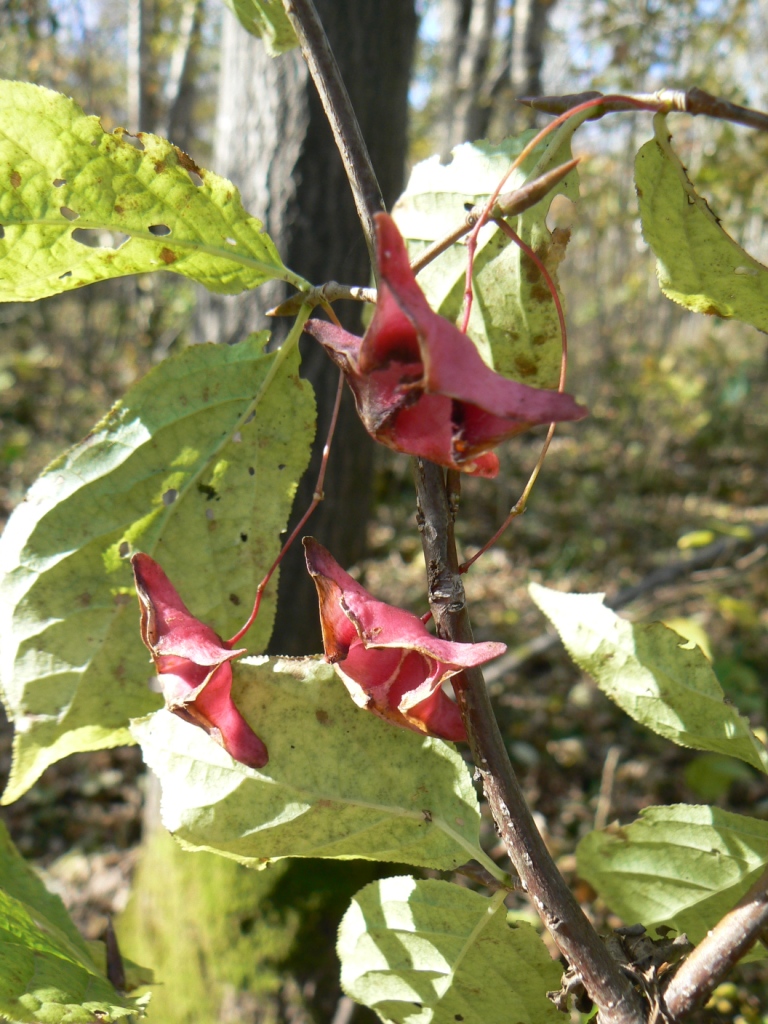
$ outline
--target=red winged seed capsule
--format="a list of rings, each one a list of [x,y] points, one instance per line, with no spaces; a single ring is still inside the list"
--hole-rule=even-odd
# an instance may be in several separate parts
[[[153,657],[167,708],[187,721],[200,726],[236,760],[252,768],[263,768],[268,761],[267,749],[236,708],[231,695],[232,677],[231,660],[245,653],[245,649],[232,650],[212,629],[191,614],[161,567],[148,555],[139,553],[133,556],[132,563],[141,612],[141,637]]]
[[[442,683],[467,667],[480,665],[505,652],[506,644],[491,642],[469,644],[444,641],[430,634],[421,620],[411,613],[377,600],[341,568],[326,549],[311,537],[303,539],[308,569],[317,587],[326,661],[333,664],[356,704],[397,725],[448,740],[465,741],[466,735],[458,708],[442,691]]]
[[[499,462],[491,448],[534,425],[582,418],[588,412],[568,394],[531,387],[502,377],[487,366],[469,337],[431,309],[410,268],[405,244],[394,221],[386,213],[375,214],[378,268],[380,276],[376,311],[362,339],[333,324],[310,319],[304,329],[317,339],[343,372],[354,395],[360,417],[371,436],[390,447],[472,475],[492,478],[498,474]]]

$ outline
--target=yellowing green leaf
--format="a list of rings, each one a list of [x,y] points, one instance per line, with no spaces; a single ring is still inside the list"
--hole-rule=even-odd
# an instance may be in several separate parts
[[[448,870],[483,854],[478,845],[479,811],[469,772],[458,752],[444,742],[392,726],[355,706],[332,668],[316,659],[256,659],[235,663],[233,696],[242,714],[268,747],[271,760],[260,772],[235,761],[200,729],[163,710],[132,724],[132,731],[141,744],[144,758],[163,784],[162,815],[164,824],[185,847],[219,853],[250,865],[285,857],[363,858],[412,864]]]
[[[534,601],[555,626],[572,658],[622,710],[649,729],[682,746],[724,754],[741,759],[761,771],[768,772],[768,752],[733,705],[726,702],[724,693],[705,654],[659,622],[647,624],[632,624],[603,605],[604,594],[565,594],[532,584],[529,589]]]
[[[635,175],[643,233],[657,259],[657,273],[662,290],[670,299],[696,312],[744,321],[768,332],[768,269],[750,256],[726,233],[704,199],[697,194],[672,146],[664,115],[655,115],[654,120],[654,138],[642,147],[636,156]]]
[[[502,891],[490,899],[450,883],[402,876],[383,879],[363,888],[355,897],[340,926],[338,952],[342,965],[342,987],[349,996],[375,1010],[383,1021],[398,1024],[509,1024],[510,1020],[522,1024],[555,1024],[563,1018],[546,996],[546,992],[560,987],[562,968],[552,960],[534,927],[524,922],[508,922]]]
[[[164,139],[142,133],[133,146],[122,129],[106,134],[96,116],[87,116],[70,98],[28,83],[4,81],[0,83],[0,286],[0,301],[33,300],[108,278],[156,270],[167,270],[184,275],[216,292],[237,293],[278,277],[301,287],[304,281],[284,267],[273,244],[259,221],[244,211],[237,189],[228,181],[197,167],[190,158]]]
[[[233,634],[247,616],[259,582],[277,553],[297,481],[306,466],[314,428],[314,405],[309,384],[299,381],[297,347],[264,354],[265,334],[233,346],[199,345],[169,358],[133,387],[91,434],[46,470],[12,516],[0,541],[0,676],[7,713],[15,725],[14,764],[4,799],[8,803],[23,793],[49,764],[71,753],[131,742],[127,721],[159,706],[161,698],[148,687],[154,673],[139,635],[138,609],[128,557],[137,548],[159,560],[192,612],[226,637]],[[248,642],[255,651],[266,645],[273,618],[273,586]]]
[[[278,56],[298,45],[298,40],[283,7],[281,0],[225,0],[226,4],[233,12],[242,26],[250,33],[262,39],[267,50],[272,56]]]
[[[0,1016],[22,1024],[88,1024],[96,1019],[109,1022],[142,1013],[141,1004],[119,995],[93,961],[88,946],[78,933],[59,898],[49,893],[35,873],[23,860],[13,845],[4,825],[0,822],[0,979]]]
[[[696,944],[730,910],[768,866],[768,822],[727,812],[713,807],[676,805],[646,808],[633,824],[591,833],[582,840],[577,850],[578,872],[627,924],[641,923],[648,927],[665,923],[686,934]]]
[[[499,373],[532,386],[555,388],[559,380],[562,340],[554,301],[537,266],[494,225],[487,225],[480,234],[474,273],[474,301],[468,332],[487,363]],[[486,200],[535,132],[529,131],[496,146],[484,141],[460,145],[453,150],[452,159],[444,166],[436,156],[416,165],[393,213],[413,257],[460,225],[466,216],[466,208]],[[553,196],[559,193],[574,201],[578,200],[578,174],[573,170],[553,191],[528,211],[508,220],[516,232],[539,256],[557,283],[557,267],[564,255],[567,234],[552,235],[545,222]],[[467,264],[466,244],[455,244],[418,274],[418,281],[433,308],[452,321],[460,320]],[[581,119],[573,117],[552,140],[539,147],[509,179],[503,190],[507,192],[571,159],[570,138]]]

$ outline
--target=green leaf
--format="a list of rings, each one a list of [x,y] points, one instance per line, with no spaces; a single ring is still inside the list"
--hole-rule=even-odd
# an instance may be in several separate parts
[[[4,825],[0,822],[0,1011],[0,1015],[16,1022],[50,1024],[89,1024],[95,1019],[113,1021],[143,1012],[140,1003],[120,996],[96,966],[85,942],[76,930],[59,897],[50,894],[30,866],[26,864],[14,846]]]
[[[216,852],[250,865],[284,857],[360,858],[412,864],[449,870],[473,857],[484,858],[478,844],[479,812],[469,772],[458,752],[444,742],[392,726],[355,706],[332,668],[316,659],[271,660],[264,658],[235,663],[233,695],[239,709],[270,750],[270,762],[259,772],[235,761],[203,731],[164,710],[132,724],[146,762],[159,777],[163,788],[162,815],[165,825],[185,847]]]
[[[279,549],[279,533],[287,521],[297,481],[306,466],[314,428],[314,406],[310,386],[298,378],[298,349],[288,343],[278,352],[263,354],[266,335],[254,336],[234,346],[197,345],[169,358],[133,387],[91,434],[46,470],[12,516],[0,541],[0,666],[5,706],[15,725],[14,764],[4,799],[8,803],[22,794],[49,764],[71,753],[132,742],[127,721],[159,706],[160,698],[147,687],[155,675],[139,636],[137,603],[127,556],[138,548],[159,560],[192,612],[226,636],[232,635],[248,615],[257,586]],[[274,612],[274,585],[248,640],[252,650],[260,650],[268,640]]]
[[[474,299],[468,332],[487,363],[499,373],[532,386],[555,388],[559,381],[562,341],[555,305],[545,281],[535,264],[500,229],[488,224],[480,234],[474,272]],[[488,199],[514,159],[537,132],[531,130],[495,146],[485,141],[464,144],[454,148],[451,161],[443,166],[437,155],[414,166],[406,190],[392,210],[412,258],[459,226],[466,216],[466,208]],[[524,214],[507,219],[516,232],[540,257],[557,284],[557,267],[564,255],[567,234],[552,236],[545,221],[553,196],[560,193],[575,202],[578,198],[578,174],[574,170],[548,195]],[[432,307],[451,321],[460,321],[467,263],[466,245],[458,242],[420,272],[418,280]],[[571,159],[570,138],[582,119],[572,117],[551,140],[538,148],[505,183],[505,193]]]
[[[726,698],[708,660],[700,648],[684,641],[678,633],[657,622],[646,624],[628,622],[603,605],[604,594],[565,594],[531,583],[529,590],[535,602],[557,629],[567,650],[576,663],[593,677],[599,688],[633,719],[662,736],[682,746],[724,754],[744,761],[763,772],[768,772],[768,751],[751,730],[748,722]]]
[[[642,147],[636,156],[635,175],[643,234],[657,258],[657,273],[662,291],[672,300],[696,312],[744,321],[768,332],[768,269],[750,256],[726,233],[704,199],[696,193],[682,164],[670,145],[671,140],[664,115],[655,115],[654,120],[654,138]]]
[[[244,211],[237,189],[228,181],[198,167],[188,156],[163,139],[142,132],[136,139],[140,149],[131,144],[122,128],[106,134],[96,116],[88,116],[68,97],[28,83],[2,81],[0,85],[0,248],[0,301],[33,300],[108,278],[156,270],[167,270],[184,275],[214,291],[233,294],[278,277],[301,288],[304,282],[284,267],[273,244],[259,221]]]
[[[507,922],[503,890],[490,899],[450,883],[402,876],[383,879],[367,886],[356,895],[341,924],[337,949],[342,966],[342,989],[355,1000],[375,1010],[383,1021],[399,1024],[452,1024],[459,1020],[467,1024],[533,1024],[562,1021],[562,1016],[547,998],[546,991],[560,988],[562,969],[551,958],[534,927],[524,922]]]
[[[235,15],[242,26],[250,33],[262,39],[270,56],[278,56],[298,45],[298,40],[280,0],[224,0]]]
[[[646,808],[634,824],[591,833],[582,840],[577,849],[578,874],[591,884],[610,907],[628,924],[639,922],[648,927],[665,923],[686,934],[696,944],[727,913],[752,885],[768,865],[768,822],[704,806],[674,805]]]

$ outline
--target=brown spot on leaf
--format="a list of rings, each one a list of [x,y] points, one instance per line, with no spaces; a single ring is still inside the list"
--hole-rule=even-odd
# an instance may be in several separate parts
[[[542,281],[533,286],[530,293],[532,299],[538,302],[545,302],[551,299],[551,294],[548,287]]]
[[[87,607],[90,605],[92,598],[89,592],[86,591],[79,595],[77,599],[77,603],[82,607]]]
[[[711,305],[702,311],[705,315],[712,316],[716,316],[726,318],[728,314],[724,313],[724,312],[714,305]]]
[[[117,205],[114,206],[114,211],[119,214],[123,214],[124,212],[124,208],[120,205],[115,204]]]
[[[537,265],[526,255],[523,262],[525,279],[532,284],[538,281],[541,277],[541,273]]]
[[[154,169],[158,174],[165,170],[165,164],[163,160],[159,160],[154,163]]]
[[[176,254],[169,249],[164,247],[159,254],[160,258],[164,263],[168,265],[174,263],[178,258]]]
[[[229,595],[229,599],[232,604],[236,606],[239,606],[241,602],[237,594],[232,593]]]
[[[520,354],[515,357],[514,364],[517,372],[524,377],[529,377],[535,375],[537,371],[537,367],[533,360],[523,354]]]
[[[533,345],[538,347],[544,345],[547,341],[547,336],[543,334],[538,334],[533,336],[531,340]]]
[[[177,147],[174,146],[178,161],[181,167],[188,171],[191,171],[198,174],[202,173],[200,168],[190,156]]]
[[[318,709],[315,713],[316,720],[322,725],[328,725],[330,720],[328,713],[324,710]]]
[[[11,172],[10,179],[11,186],[14,188],[18,188],[21,183],[21,175],[15,170]]]

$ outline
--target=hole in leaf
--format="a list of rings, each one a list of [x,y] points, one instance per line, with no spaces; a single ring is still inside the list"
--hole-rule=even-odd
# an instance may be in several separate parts
[[[558,194],[553,198],[546,216],[546,223],[549,230],[553,231],[557,228],[569,228],[574,226],[576,222],[578,210],[574,202],[562,194]]]
[[[242,542],[246,542],[248,540],[248,536],[246,533],[242,532],[240,534],[240,538]]]
[[[74,241],[91,248],[107,248],[118,249],[128,240],[129,236],[120,232],[104,230],[90,229],[75,229],[71,236]]]
[[[286,464],[278,464],[278,470],[283,470],[286,468]]]
[[[172,488],[163,493],[162,498],[163,503],[165,506],[169,506],[174,503],[178,495],[178,490]]]
[[[3,228],[0,224],[0,239],[1,239],[5,236],[5,232],[4,227]]]
[[[60,212],[68,221],[74,221],[79,218],[80,215],[67,206],[63,206],[60,208]]]
[[[254,929],[255,923],[255,917],[249,917],[243,919],[240,924],[240,931],[242,935],[250,935]]]
[[[237,594],[232,593],[229,595],[229,599],[232,604],[236,606],[239,606],[241,602]]]
[[[255,471],[254,467],[249,467],[248,470],[249,475],[253,476],[255,475]]]
[[[151,234],[157,236],[165,236],[171,234],[171,230],[167,225],[161,224],[151,225],[148,229]]]
[[[226,243],[233,246],[236,246],[237,244],[236,240],[230,237],[226,237],[228,238],[225,238]]]
[[[63,280],[67,278],[72,276],[72,271],[66,271],[66,272],[60,275],[59,276],[59,280]]]
[[[255,417],[255,410],[253,410],[246,418],[244,421],[244,424],[247,424],[251,422]]]
[[[214,512],[211,508],[207,508],[205,511],[205,515],[208,520],[213,520],[214,516]]]
[[[123,141],[134,147],[136,149],[144,152],[145,148],[139,136],[130,133],[126,131],[123,131],[121,136]]]
[[[191,181],[196,187],[200,187],[204,184],[203,179],[200,174],[192,170],[187,169],[187,172]]]
[[[121,558],[126,558],[130,554],[131,546],[128,541],[124,541],[119,545],[118,552]]]
[[[232,440],[234,443],[238,443],[242,442],[242,437],[241,433],[238,431],[233,434]]]
[[[52,182],[53,186],[57,188],[63,186],[67,184],[66,180],[61,178],[57,178]]]

